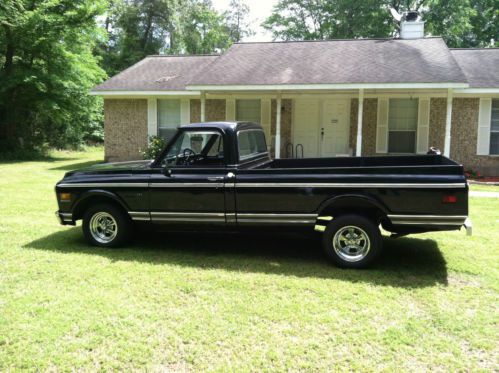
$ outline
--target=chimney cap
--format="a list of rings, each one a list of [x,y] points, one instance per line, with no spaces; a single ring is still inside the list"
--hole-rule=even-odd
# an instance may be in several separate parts
[[[404,15],[403,19],[408,22],[414,22],[418,20],[419,16],[419,12],[417,11],[407,11],[409,12],[405,12]]]

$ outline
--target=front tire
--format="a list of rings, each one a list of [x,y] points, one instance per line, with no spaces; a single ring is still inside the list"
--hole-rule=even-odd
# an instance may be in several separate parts
[[[364,268],[371,264],[373,260],[377,258],[381,250],[381,234],[378,227],[374,222],[363,216],[357,215],[344,215],[334,219],[327,227],[323,235],[323,248],[328,258],[336,265],[343,268]]]
[[[128,215],[121,209],[109,204],[101,204],[91,207],[84,213],[82,227],[84,235],[87,241],[94,246],[107,247],[116,247],[121,245],[129,239],[132,229],[132,223]]]

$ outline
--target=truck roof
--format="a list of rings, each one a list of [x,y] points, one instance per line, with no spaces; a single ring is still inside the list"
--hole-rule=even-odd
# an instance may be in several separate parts
[[[254,129],[263,129],[259,124],[253,122],[241,121],[219,121],[221,122],[215,121],[217,122],[205,122],[193,123],[185,125],[180,126],[181,129],[194,129],[213,128],[217,128],[225,132],[236,132],[241,130]]]

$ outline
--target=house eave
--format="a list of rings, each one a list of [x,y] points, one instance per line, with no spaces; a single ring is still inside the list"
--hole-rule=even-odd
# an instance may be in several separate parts
[[[199,91],[192,90],[186,91],[187,90],[163,91],[145,91],[123,90],[119,90],[108,91],[100,90],[91,90],[89,95],[96,96],[110,97],[123,96],[145,97],[152,96],[193,96],[200,95]]]
[[[468,95],[485,94],[499,94],[499,87],[497,88],[471,88],[457,89],[456,88],[455,93]]]
[[[461,89],[470,87],[468,83],[443,82],[441,83],[359,83],[337,84],[288,84],[266,85],[186,85],[186,91],[266,91],[271,90],[275,91],[290,90],[337,90],[360,89]]]

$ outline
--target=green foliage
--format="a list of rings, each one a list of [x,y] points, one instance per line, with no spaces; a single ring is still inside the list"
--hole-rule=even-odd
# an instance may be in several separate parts
[[[95,52],[101,56],[103,67],[110,76],[119,72],[151,54],[209,54],[221,52],[229,47],[232,42],[240,41],[243,36],[251,35],[250,26],[247,20],[249,9],[241,0],[232,0],[230,10],[221,14],[214,9],[210,0],[138,0],[134,1],[118,0],[111,0],[102,28],[107,35],[99,44]]]
[[[101,100],[88,94],[90,88],[106,76],[93,53],[93,47],[99,35],[99,30],[94,19],[105,10],[105,1],[81,0],[45,0],[41,1],[15,0],[7,0],[0,4],[0,70],[0,122],[3,137],[0,152],[16,152],[24,150],[28,153],[45,144],[56,147],[77,146],[81,144],[85,136],[94,131],[96,126],[101,125]]]
[[[144,159],[155,159],[160,153],[164,148],[166,144],[166,142],[162,137],[158,136],[150,136],[149,139],[148,147],[143,151],[141,153]]]
[[[364,1],[338,0],[323,1],[319,0],[280,0],[274,8],[271,16],[266,19],[262,26],[272,32],[274,38],[286,40],[314,40],[342,38],[392,37],[398,34],[401,25],[390,15],[390,7],[400,13],[410,10],[418,10],[426,22],[425,27],[428,34],[442,36],[450,47],[481,47],[490,46],[491,39],[496,39],[495,44],[498,45],[499,26],[497,0],[368,0]]]
[[[82,238],[81,227],[58,226],[52,215],[55,205],[53,186],[67,171],[103,162],[103,149],[90,149],[84,153],[54,152],[50,161],[0,164],[0,372],[78,371],[281,372],[379,371],[394,372],[492,372],[497,371],[498,346],[499,250],[498,198],[470,197],[469,210],[475,226],[471,238],[461,231],[427,233],[394,239],[384,236],[385,252],[373,268],[360,271],[339,269],[327,263],[321,253],[319,238],[286,237],[281,231],[248,235],[231,234],[155,233],[137,230],[137,240],[123,248],[106,249],[88,246]],[[471,190],[499,191],[499,187],[470,185]]]

